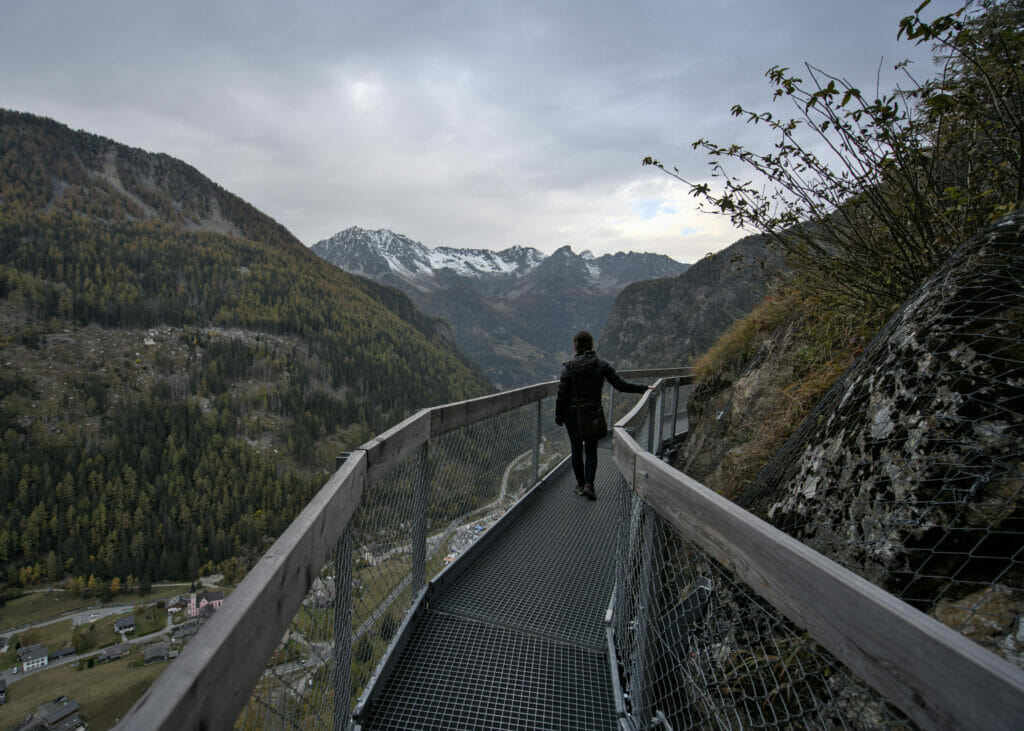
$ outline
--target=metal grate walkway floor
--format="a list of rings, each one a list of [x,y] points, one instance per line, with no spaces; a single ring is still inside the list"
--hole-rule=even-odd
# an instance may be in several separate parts
[[[571,468],[540,488],[536,500],[518,514],[494,543],[433,599],[414,627],[406,647],[358,722],[362,729],[615,729],[617,725],[604,622],[614,583],[614,546],[620,477],[607,448],[601,448],[596,486],[598,500],[594,503],[574,493]]]

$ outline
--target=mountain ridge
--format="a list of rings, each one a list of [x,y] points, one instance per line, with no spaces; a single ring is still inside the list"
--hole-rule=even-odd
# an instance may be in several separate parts
[[[310,247],[313,252],[345,271],[356,272],[404,292],[423,312],[448,323],[450,340],[503,389],[555,378],[568,352],[572,334],[581,328],[600,334],[617,293],[634,282],[684,272],[689,266],[659,254],[620,252],[596,257],[586,249],[577,255],[568,244],[547,256],[533,247],[513,246],[499,251],[428,246],[384,228],[372,231],[352,226]]]

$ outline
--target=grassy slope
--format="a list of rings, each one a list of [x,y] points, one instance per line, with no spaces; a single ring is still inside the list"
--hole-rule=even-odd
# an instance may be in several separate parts
[[[129,656],[116,661],[79,670],[67,665],[31,674],[8,687],[8,703],[0,708],[0,729],[13,728],[40,705],[51,700],[57,695],[64,695],[77,701],[86,720],[93,731],[112,728],[118,718],[123,717],[144,691],[167,667],[168,663],[159,663],[139,668],[131,666],[141,659],[141,649],[135,649]]]

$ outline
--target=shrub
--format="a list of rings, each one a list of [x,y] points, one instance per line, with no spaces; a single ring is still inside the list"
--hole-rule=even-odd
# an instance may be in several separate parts
[[[988,221],[1024,204],[1024,79],[1024,3],[1019,0],[986,0],[926,24],[919,16],[927,1],[900,23],[900,35],[919,42],[931,42],[942,70],[937,77],[918,84],[901,63],[908,85],[887,94],[866,95],[846,80],[806,63],[806,80],[777,65],[765,73],[777,99],[789,100],[798,113],[789,119],[734,106],[731,114],[771,129],[778,138],[771,152],[757,153],[738,145],[720,145],[701,138],[692,145],[709,155],[713,178],[722,183],[716,191],[710,183],[692,183],[650,156],[643,160],[687,184],[704,209],[730,217],[736,224],[764,233],[786,253],[792,267],[846,305],[891,312],[942,260],[945,254]],[[726,169],[735,165],[743,170],[739,176]]]

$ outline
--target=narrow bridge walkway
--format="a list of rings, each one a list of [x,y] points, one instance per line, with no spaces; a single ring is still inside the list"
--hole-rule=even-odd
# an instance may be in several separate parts
[[[621,478],[612,459],[607,438],[600,449],[595,503],[575,494],[571,468],[538,489],[535,500],[514,516],[510,515],[503,533],[474,559],[467,557],[468,566],[449,584],[440,588],[416,623],[407,644],[390,673],[379,682],[373,697],[356,721],[360,729],[615,729],[617,725],[604,621],[614,585],[614,548]]]

